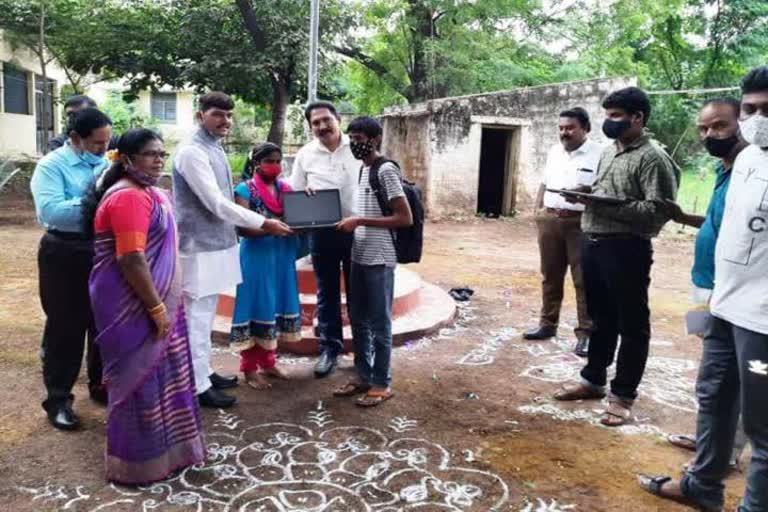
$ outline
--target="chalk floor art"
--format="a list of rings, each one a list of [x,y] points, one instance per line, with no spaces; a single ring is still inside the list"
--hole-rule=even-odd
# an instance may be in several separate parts
[[[695,394],[695,362],[685,359],[666,357],[649,357],[645,374],[639,390],[640,400],[649,399],[666,407],[689,413],[695,413],[697,409]],[[586,361],[572,354],[572,342],[558,338],[549,343],[533,343],[509,344],[512,349],[526,352],[533,357],[532,363],[520,374],[524,377],[554,383],[576,382],[579,378],[579,373]],[[570,405],[566,407],[548,399],[538,398],[535,403],[518,407],[520,411],[529,414],[543,414],[562,421],[584,421],[602,427],[599,421],[606,403],[584,402]],[[625,434],[644,434],[664,436],[665,432],[659,427],[650,423],[650,418],[634,418],[636,422],[613,429]]]
[[[221,411],[211,430],[207,432],[208,459],[205,465],[189,468],[172,479],[145,488],[129,489],[111,486],[92,491],[80,486],[70,488],[51,484],[40,487],[19,487],[17,491],[30,495],[32,501],[47,510],[97,511],[294,512],[389,512],[404,511],[437,512],[492,511],[511,510],[509,487],[499,476],[482,470],[454,465],[450,453],[443,447],[419,436],[417,420],[397,416],[382,430],[358,426],[336,426],[331,413],[319,402],[302,424],[268,423],[252,426],[239,416]],[[540,501],[525,505],[525,512],[570,510],[551,502]]]

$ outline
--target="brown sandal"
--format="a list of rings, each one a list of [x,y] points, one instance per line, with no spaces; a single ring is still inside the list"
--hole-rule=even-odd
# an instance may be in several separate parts
[[[559,391],[554,394],[553,399],[560,401],[570,401],[594,399],[601,399],[605,397],[605,391],[589,387],[580,383],[563,386]]]
[[[372,407],[377,406],[386,401],[394,397],[394,393],[389,389],[380,389],[376,390],[370,390],[363,396],[358,398],[355,402],[359,407]]]
[[[610,400],[607,408],[600,419],[600,423],[605,426],[616,427],[624,425],[631,420],[631,407],[617,400]]]
[[[679,481],[673,480],[671,477],[663,475],[657,476],[642,474],[638,474],[637,479],[638,483],[643,490],[656,496],[671,501],[690,507],[694,508],[702,512],[722,512],[721,507],[714,508],[703,505],[684,495],[681,490]],[[679,495],[664,489],[664,484],[668,483],[676,484]]]
[[[340,397],[348,397],[357,395],[368,392],[371,388],[370,385],[361,383],[357,381],[349,381],[333,391],[333,396]]]

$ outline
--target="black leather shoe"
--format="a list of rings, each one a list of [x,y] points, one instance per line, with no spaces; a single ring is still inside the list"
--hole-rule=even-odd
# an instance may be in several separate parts
[[[528,340],[543,340],[555,337],[557,330],[555,327],[539,327],[539,328],[523,333],[523,339]]]
[[[219,408],[228,408],[234,406],[237,402],[237,398],[226,394],[212,387],[202,393],[197,395],[200,407]]]
[[[329,354],[328,352],[323,352],[315,366],[314,371],[316,378],[323,378],[327,376],[332,373],[335,368],[337,364],[337,356]]]
[[[236,375],[232,376],[223,376],[216,373],[212,373],[209,378],[211,383],[214,388],[219,389],[226,389],[236,387],[238,384],[238,378]]]
[[[586,337],[579,337],[576,345],[574,350],[574,354],[580,357],[588,357],[588,350],[589,346],[590,338],[585,336]]]
[[[48,412],[48,418],[52,426],[58,429],[68,431],[76,430],[80,428],[80,420],[71,409],[71,408],[65,405],[62,405]]]

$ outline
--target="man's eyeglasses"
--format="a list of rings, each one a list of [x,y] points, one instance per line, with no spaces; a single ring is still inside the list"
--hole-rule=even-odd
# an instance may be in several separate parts
[[[146,151],[139,153],[139,156],[149,159],[156,160],[158,159],[163,160],[167,159],[171,155],[164,151]]]

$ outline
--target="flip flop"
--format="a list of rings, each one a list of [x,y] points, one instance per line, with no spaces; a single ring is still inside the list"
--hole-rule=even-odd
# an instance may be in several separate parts
[[[677,447],[690,451],[696,451],[696,440],[693,436],[685,435],[672,434],[667,436],[667,441],[671,444]]]
[[[694,508],[702,512],[722,512],[722,508],[714,508],[705,506],[685,496],[678,496],[667,494],[663,491],[663,485],[674,480],[670,477],[664,475],[654,476],[643,474],[637,474],[638,483],[642,489],[649,493],[661,498]]]
[[[394,393],[390,390],[370,390],[363,396],[358,398],[355,402],[359,407],[374,407],[379,405],[384,402],[389,400],[394,397]]]
[[[354,381],[349,381],[333,391],[333,396],[340,397],[348,397],[357,395],[368,392],[372,387],[369,385]]]
[[[600,422],[603,426],[616,427],[624,425],[630,421],[631,417],[631,407],[625,405],[618,401],[609,401],[608,407],[601,417]]]

